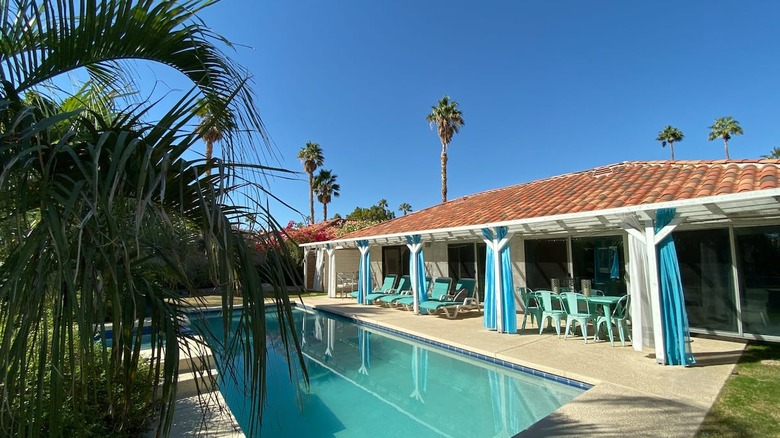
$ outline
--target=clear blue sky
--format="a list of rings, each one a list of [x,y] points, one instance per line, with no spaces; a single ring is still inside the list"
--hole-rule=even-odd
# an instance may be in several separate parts
[[[708,128],[716,117],[734,116],[746,132],[730,141],[731,159],[755,158],[780,145],[779,107],[780,103],[780,1],[494,1],[287,1],[225,0],[201,14],[207,25],[240,46],[230,55],[253,73],[259,111],[275,144],[281,166],[302,171],[296,152],[308,141],[319,142],[325,152],[325,168],[337,173],[342,195],[329,205],[328,212],[345,215],[358,206],[367,207],[385,197],[393,210],[406,201],[417,211],[440,202],[439,139],[424,120],[432,105],[446,93],[459,103],[466,123],[449,147],[449,199],[477,192],[622,161],[669,159],[670,151],[654,139],[666,123],[683,130],[686,139],[675,147],[677,160],[724,159],[722,141],[707,142]],[[307,183],[303,174],[298,181],[271,181],[272,191],[305,214],[308,210]],[[279,221],[302,220],[301,216],[273,203],[272,210]],[[315,204],[316,219],[322,220],[321,204]]]

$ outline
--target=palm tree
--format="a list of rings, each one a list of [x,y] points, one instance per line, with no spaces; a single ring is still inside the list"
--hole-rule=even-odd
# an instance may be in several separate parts
[[[775,147],[769,154],[761,156],[763,157],[761,158],[772,159],[780,159],[780,147]]]
[[[236,150],[227,157],[257,153],[250,133],[265,136],[244,71],[214,46],[224,41],[196,16],[211,0],[189,0],[185,2],[16,0],[2,3],[0,58],[0,193],[0,233],[8,229],[19,239],[0,238],[0,376],[4,401],[0,407],[0,430],[11,436],[86,434],[94,431],[67,429],[66,419],[84,419],[90,406],[100,405],[111,429],[96,434],[127,431],[134,389],[154,380],[156,393],[145,402],[159,401],[156,435],[168,435],[176,394],[180,342],[195,346],[203,338],[224,355],[217,365],[220,378],[232,378],[236,356],[255,358],[243,364],[251,398],[265,393],[265,299],[250,245],[237,228],[247,210],[226,204],[229,197],[219,176],[210,176],[184,153],[197,145],[198,133],[186,131],[193,124],[199,95],[208,100],[210,108],[231,108],[214,116],[232,118],[214,123],[232,128],[224,134]],[[93,83],[110,91],[138,85],[130,60],[154,63],[177,70],[192,88],[170,108],[160,108],[161,119],[149,123],[150,105],[119,102],[119,112],[94,110],[87,101],[78,109],[67,110],[68,94],[49,96],[50,105],[25,99],[28,93],[44,93],[46,83],[75,69],[86,71]],[[231,324],[233,299],[241,293],[244,309],[231,335],[240,339],[217,338],[205,327],[195,327],[200,339],[180,324],[186,312],[202,304],[183,301],[174,284],[196,292],[181,258],[185,250],[200,250],[208,261],[213,281],[221,287],[224,323]],[[288,351],[299,351],[287,290],[279,283],[271,290]],[[139,371],[141,339],[133,329],[148,320],[156,348],[151,351],[149,371]],[[226,160],[227,176],[255,170],[271,171],[258,163],[241,164]],[[192,358],[192,366],[215,384],[210,364]],[[261,210],[270,226],[262,238],[277,239],[280,233],[266,210]],[[107,319],[113,323],[113,348],[107,347],[105,341]],[[294,272],[288,265],[267,267]],[[269,272],[266,281],[284,277]],[[255,403],[258,419],[264,403]]]
[[[675,160],[674,149],[674,143],[682,141],[684,138],[684,134],[680,130],[669,125],[666,125],[663,130],[658,133],[656,140],[662,142],[662,147],[665,147],[668,142],[671,152],[671,160],[674,161]]]
[[[402,212],[404,216],[408,213],[412,211],[412,208],[410,204],[403,202],[405,203],[400,204],[398,210]]]
[[[316,193],[318,201],[322,203],[323,207],[323,221],[327,221],[327,204],[331,202],[332,197],[340,197],[340,185],[336,183],[337,175],[333,174],[331,170],[327,170],[321,169],[314,181],[314,192]]]
[[[460,127],[465,124],[461,112],[458,108],[458,103],[445,95],[436,106],[432,106],[432,111],[426,118],[432,128],[436,124],[442,148],[441,151],[441,180],[442,186],[441,190],[442,198],[442,202],[447,202],[447,148],[451,141],[454,134],[459,132]]]
[[[738,122],[732,116],[728,116],[715,119],[714,124],[708,128],[711,130],[707,139],[711,141],[717,138],[722,138],[724,142],[725,155],[727,160],[730,159],[728,147],[728,141],[731,139],[732,135],[742,135],[743,131]]]
[[[195,113],[200,118],[196,130],[201,138],[205,143],[205,148],[206,176],[211,175],[211,161],[213,154],[213,149],[214,143],[222,140],[225,132],[230,130],[232,127],[221,125],[233,118],[228,113],[227,117],[219,113],[229,111],[227,108],[217,109],[212,108],[207,99],[201,99],[198,103]]]
[[[309,189],[310,211],[310,216],[312,225],[315,221],[314,216],[314,171],[320,166],[324,165],[324,158],[322,150],[319,143],[307,142],[305,146],[300,149],[297,156],[302,162],[304,169],[308,174],[309,178]]]

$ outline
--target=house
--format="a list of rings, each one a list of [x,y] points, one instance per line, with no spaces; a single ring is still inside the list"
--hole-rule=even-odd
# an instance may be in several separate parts
[[[780,159],[623,162],[465,196],[328,241],[301,245],[306,249],[329,254],[326,277],[335,277],[339,272],[358,271],[359,247],[369,256],[373,285],[388,273],[409,274],[409,252],[416,249],[410,238],[420,239],[426,276],[477,277],[480,291],[486,291],[486,259],[500,241],[508,241],[512,278],[503,280],[514,286],[549,289],[552,279],[592,280],[592,288],[601,289],[608,295],[631,294],[633,348],[654,347],[659,362],[668,362],[668,329],[669,305],[663,304],[667,279],[657,247],[670,239],[675,243],[681,298],[691,332],[728,337],[780,341],[780,184]],[[326,280],[328,293],[335,294],[335,284]]]

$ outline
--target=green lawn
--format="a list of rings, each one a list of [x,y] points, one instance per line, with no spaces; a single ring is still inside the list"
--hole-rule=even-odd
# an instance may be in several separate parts
[[[780,437],[780,345],[755,343],[748,346],[736,367],[733,375],[728,379],[711,410],[708,414],[697,436],[702,437]]]

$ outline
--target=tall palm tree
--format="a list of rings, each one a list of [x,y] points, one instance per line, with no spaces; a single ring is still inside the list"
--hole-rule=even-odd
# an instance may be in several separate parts
[[[725,155],[727,160],[730,159],[728,147],[728,142],[733,135],[742,135],[743,131],[738,122],[732,116],[728,116],[715,119],[714,124],[709,127],[711,131],[708,136],[708,140],[711,141],[717,138],[722,138],[724,142]]]
[[[62,2],[53,0],[14,0],[0,3],[0,169],[0,229],[25,238],[0,239],[0,376],[4,401],[0,406],[0,431],[11,436],[90,434],[87,430],[68,430],[67,419],[84,419],[90,405],[102,405],[110,428],[101,434],[127,430],[134,387],[142,386],[145,373],[139,372],[141,339],[133,330],[149,320],[154,343],[149,368],[157,393],[146,402],[160,401],[156,435],[168,435],[176,394],[180,341],[194,346],[201,341],[182,326],[185,311],[200,307],[199,302],[185,302],[171,283],[195,292],[182,260],[182,249],[202,248],[215,283],[221,285],[224,324],[231,324],[233,298],[241,294],[244,308],[231,334],[219,339],[205,327],[195,328],[223,356],[217,365],[221,378],[231,378],[236,356],[255,358],[243,364],[252,398],[265,394],[265,298],[251,248],[237,228],[246,210],[228,204],[221,177],[207,176],[198,164],[185,158],[185,152],[197,144],[198,133],[186,131],[193,124],[198,95],[208,100],[211,108],[231,108],[219,125],[235,127],[224,134],[238,157],[257,152],[248,133],[265,134],[244,72],[214,45],[223,41],[196,16],[211,0],[153,2],[148,0]],[[77,68],[86,72],[94,83],[111,91],[139,84],[130,61],[154,63],[177,70],[193,89],[151,123],[149,105],[117,104],[121,111],[104,113],[88,106],[67,110],[68,95],[51,96],[52,106],[24,100],[28,92],[45,92],[44,84]],[[299,351],[286,289],[277,284],[272,291],[287,348]],[[227,176],[268,167],[226,161]],[[215,384],[210,364],[193,359],[193,366]],[[113,349],[105,345],[107,319],[113,323]],[[268,218],[268,240],[280,236],[266,210],[261,212]],[[257,418],[262,414],[262,402],[254,404]]]
[[[333,174],[331,170],[321,169],[314,181],[314,192],[316,193],[318,201],[322,203],[323,207],[323,221],[327,221],[327,206],[331,201],[333,197],[340,197],[340,185],[336,183],[337,175]]]
[[[684,138],[684,134],[680,130],[669,125],[666,125],[663,130],[658,133],[656,140],[662,142],[662,147],[665,147],[668,142],[671,152],[671,160],[674,161],[675,160],[674,149],[674,143],[682,141]]]
[[[213,149],[214,143],[222,141],[225,132],[230,130],[231,126],[224,126],[224,123],[228,123],[233,118],[228,114],[224,115],[220,113],[229,112],[229,108],[213,108],[207,99],[201,99],[197,104],[196,115],[200,118],[196,130],[201,138],[205,143],[205,151],[204,151],[206,167],[206,176],[211,175],[211,162],[213,155]]]
[[[404,216],[408,213],[412,211],[412,208],[410,204],[403,202],[405,203],[400,204],[398,210],[402,212]]]
[[[763,157],[761,158],[772,159],[780,159],[780,147],[775,147],[769,154],[761,156]]]
[[[324,164],[324,156],[321,148],[318,143],[311,142],[307,142],[305,146],[300,149],[297,156],[302,162],[304,169],[308,174],[309,178],[310,219],[312,224],[315,223],[314,214],[314,172],[316,169]]]
[[[447,202],[447,148],[451,141],[454,134],[459,132],[460,127],[465,124],[461,112],[458,108],[458,103],[446,96],[440,99],[437,105],[432,107],[431,113],[427,115],[426,119],[432,127],[436,125],[441,144],[441,180],[442,186],[441,190],[442,198],[442,202]]]

